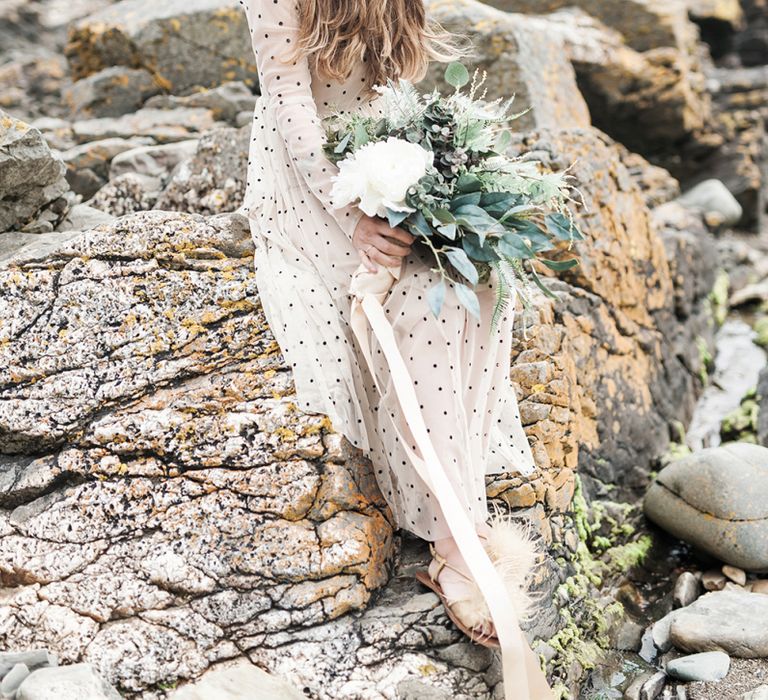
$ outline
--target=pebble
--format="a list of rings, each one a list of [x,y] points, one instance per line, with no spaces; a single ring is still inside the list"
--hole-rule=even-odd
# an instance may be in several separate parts
[[[685,681],[718,681],[726,676],[730,667],[730,657],[722,651],[713,651],[690,655],[673,660],[668,663],[666,669],[667,674],[675,678]]]
[[[91,664],[79,663],[66,666],[41,668],[33,672],[20,684],[15,700],[75,700],[121,700],[121,696],[108,682],[101,678]]]
[[[724,587],[727,580],[725,576],[719,571],[713,570],[705,572],[702,576],[702,586],[708,591],[722,590]]]
[[[743,587],[746,583],[746,574],[743,569],[728,565],[724,565],[722,568],[722,573],[732,581]]]
[[[676,607],[686,607],[698,598],[699,592],[699,583],[695,576],[690,572],[684,572],[677,578],[673,593],[673,597]]]
[[[756,593],[768,595],[768,579],[760,579],[752,582],[751,587],[751,592]]]
[[[17,663],[2,679],[0,683],[0,697],[5,698],[13,698],[20,685],[24,680],[30,674],[30,670],[26,664],[22,663]]]
[[[742,696],[741,700],[768,700],[768,685],[762,685],[743,695]]]

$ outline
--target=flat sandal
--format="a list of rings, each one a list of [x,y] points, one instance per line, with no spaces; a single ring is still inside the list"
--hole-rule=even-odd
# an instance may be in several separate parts
[[[429,548],[433,559],[438,562],[438,569],[434,576],[430,575],[428,570],[421,570],[416,572],[415,577],[418,581],[437,594],[444,606],[449,619],[466,635],[475,643],[490,648],[498,649],[500,646],[498,638],[495,634],[484,635],[465,625],[452,609],[455,604],[468,601],[462,600],[449,602],[446,597],[437,579],[443,567],[450,568],[475,585],[477,585],[475,581],[464,572],[451,564],[435,550],[431,542]]]

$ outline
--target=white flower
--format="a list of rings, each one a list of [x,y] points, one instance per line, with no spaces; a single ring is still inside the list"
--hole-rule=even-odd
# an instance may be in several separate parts
[[[392,136],[383,141],[374,142],[365,145],[338,163],[339,173],[331,178],[334,182],[331,192],[332,203],[335,208],[342,207],[359,199],[361,209],[369,216],[386,217],[386,209],[397,211],[414,211],[404,201],[409,188],[417,183],[432,165],[434,154],[416,144]]]

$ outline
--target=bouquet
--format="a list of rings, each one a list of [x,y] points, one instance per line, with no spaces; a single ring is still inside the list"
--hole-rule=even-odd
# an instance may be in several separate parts
[[[339,167],[331,193],[334,208],[356,202],[367,215],[386,218],[391,227],[401,226],[417,238],[412,246],[420,246],[434,262],[438,282],[428,290],[427,300],[434,317],[438,317],[445,299],[447,280],[453,282],[458,301],[475,317],[480,317],[475,285],[488,280],[492,270],[497,270],[496,301],[491,326],[492,330],[515,290],[530,309],[530,282],[537,284],[548,296],[554,296],[543,283],[536,269],[538,263],[560,272],[578,264],[577,257],[555,260],[540,255],[559,247],[571,248],[574,241],[583,238],[567,205],[572,200],[567,171],[556,173],[545,169],[541,162],[524,155],[513,157],[505,155],[513,138],[504,125],[524,113],[510,114],[513,98],[484,101],[485,93],[476,96],[486,77],[475,70],[468,93],[461,90],[470,80],[468,70],[456,61],[446,68],[445,79],[455,90],[446,96],[437,90],[421,95],[409,81],[402,79],[374,88],[382,95],[383,117],[335,111],[324,118],[326,156]]]

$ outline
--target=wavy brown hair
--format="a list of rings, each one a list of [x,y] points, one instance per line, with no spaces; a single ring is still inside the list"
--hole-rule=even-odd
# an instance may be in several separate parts
[[[417,83],[426,76],[429,62],[433,60],[444,62],[458,59],[471,54],[472,48],[467,37],[446,31],[438,22],[427,17],[423,0],[299,0],[299,41],[291,59],[305,54],[316,72],[339,82],[345,81],[359,62],[365,60],[368,92],[372,92],[372,86],[386,84],[387,79],[404,78]]]

